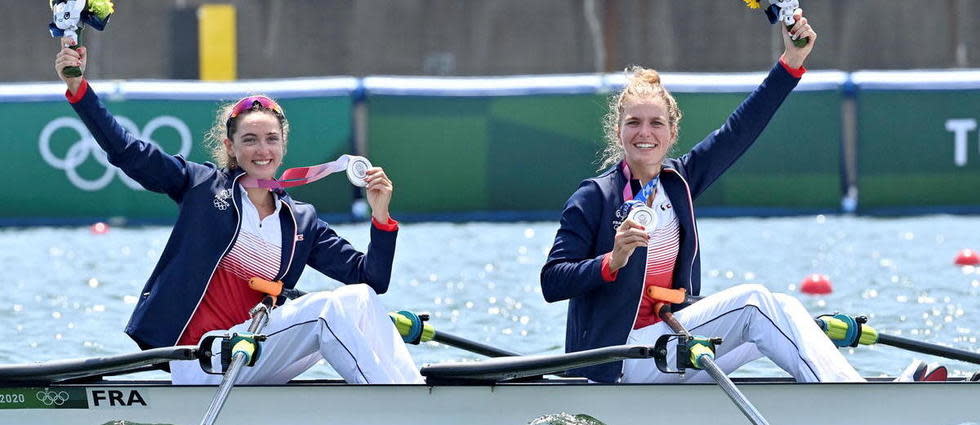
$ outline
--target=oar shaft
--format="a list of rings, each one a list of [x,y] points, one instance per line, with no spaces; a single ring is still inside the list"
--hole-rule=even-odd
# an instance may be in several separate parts
[[[715,381],[723,390],[747,418],[754,424],[760,425],[763,424],[768,425],[767,421],[755,407],[723,372],[712,359],[705,357],[700,360],[704,364],[704,369]]]
[[[229,394],[236,381],[239,374],[246,361],[246,353],[238,352],[233,355],[229,368],[224,374],[215,396],[212,401],[200,425],[213,425],[215,422]],[[260,308],[255,313],[249,326],[248,332],[254,335],[262,330],[266,322],[266,317],[268,312],[268,308]],[[271,302],[268,298],[272,296],[267,296],[267,299],[270,303],[266,306],[271,306]]]
[[[723,390],[740,410],[754,425],[770,425],[762,415],[716,364],[713,359],[705,356],[700,359],[704,369],[715,381]],[[666,306],[658,306],[661,312],[660,316],[674,332],[684,335],[690,338],[691,334],[676,320],[671,312],[667,311]]]
[[[976,364],[980,364],[980,353],[976,353],[969,351],[928,343],[891,335],[883,334],[879,334],[877,342],[883,344],[916,352],[948,358],[972,363]]]
[[[490,357],[499,357],[518,356],[521,354],[494,347],[474,341],[466,339],[447,333],[437,330],[433,336],[432,340],[448,345],[478,354],[484,355]]]
[[[228,370],[226,371],[223,379],[201,423],[203,425],[213,425],[215,422],[230,392],[239,373],[245,362],[245,353],[236,353],[233,358]]]

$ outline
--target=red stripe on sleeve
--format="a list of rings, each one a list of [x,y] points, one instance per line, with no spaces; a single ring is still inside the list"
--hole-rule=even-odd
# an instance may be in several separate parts
[[[618,271],[612,271],[609,264],[611,260],[611,252],[604,255],[601,264],[601,276],[605,281],[610,282],[614,281],[618,275]]]
[[[389,232],[393,231],[398,230],[398,226],[399,222],[390,217],[388,218],[388,222],[384,224],[378,221],[372,216],[372,223],[374,227],[380,230]]]
[[[807,71],[803,65],[798,68],[793,68],[785,61],[783,57],[780,57],[779,62],[782,67],[792,76],[797,79],[801,78],[803,74]]]
[[[83,80],[75,94],[73,94],[68,90],[66,90],[65,96],[70,103],[77,103],[83,98],[86,93],[88,89],[88,85],[87,80]]]

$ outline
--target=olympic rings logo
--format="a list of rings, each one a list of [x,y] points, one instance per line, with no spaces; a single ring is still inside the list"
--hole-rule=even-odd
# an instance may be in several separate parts
[[[141,185],[110,164],[105,153],[85,126],[79,119],[70,117],[60,117],[50,122],[43,128],[39,137],[39,148],[42,158],[52,167],[63,170],[71,183],[80,189],[87,191],[96,191],[105,188],[117,174],[124,184],[134,190],[145,190]],[[178,133],[181,144],[179,154],[185,157],[189,155],[192,147],[192,141],[190,129],[184,122],[174,116],[160,116],[150,120],[142,130],[131,120],[117,115],[116,121],[131,134],[138,139],[159,146],[152,138],[156,131],[165,127],[170,127]],[[60,158],[51,151],[51,138],[55,132],[65,128],[76,131],[78,139],[68,148],[64,158]],[[77,168],[87,160],[90,156],[106,168],[101,176],[90,180],[79,175]]]
[[[36,393],[37,400],[47,406],[52,406],[54,405],[61,406],[69,400],[69,394],[65,391],[60,391],[56,392],[48,389],[45,389]]]

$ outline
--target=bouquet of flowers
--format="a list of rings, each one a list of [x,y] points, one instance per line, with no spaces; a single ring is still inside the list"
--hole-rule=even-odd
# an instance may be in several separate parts
[[[769,5],[764,11],[770,22],[770,24],[774,24],[778,21],[784,23],[788,28],[793,26],[795,22],[793,15],[796,9],[799,8],[799,0],[768,0]],[[760,0],[743,0],[747,7],[753,9],[757,9],[761,8]],[[808,38],[801,38],[792,41],[796,47],[804,47],[809,42]]]
[[[110,16],[114,11],[114,5],[111,0],[49,0],[49,5],[53,14],[53,21],[48,25],[52,37],[64,37],[75,42],[67,47],[78,48],[82,28],[86,25],[90,26],[100,31],[104,30]],[[66,67],[62,73],[67,77],[77,77],[81,75],[81,70],[77,67]]]

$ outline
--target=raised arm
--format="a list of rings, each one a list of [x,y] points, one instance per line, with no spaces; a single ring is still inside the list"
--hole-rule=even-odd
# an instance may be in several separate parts
[[[690,179],[692,195],[696,197],[718,178],[757,140],[785,99],[796,86],[805,70],[803,66],[815,43],[817,35],[802,14],[802,10],[797,10],[795,15],[796,23],[790,30],[780,24],[784,45],[784,53],[765,79],[736,109],[721,127],[710,134],[689,152],[680,158]],[[810,42],[802,47],[796,47],[792,40],[809,36]]]
[[[194,166],[182,158],[168,154],[154,144],[137,139],[122,127],[105,107],[85,80],[84,75],[87,59],[87,50],[84,46],[74,50],[63,46],[55,58],[55,70],[60,79],[65,82],[68,90],[66,96],[80,118],[99,145],[106,153],[111,164],[118,167],[148,190],[164,193],[179,202],[189,180],[188,166]],[[61,71],[67,66],[78,66],[82,71],[82,77],[65,77]]]

